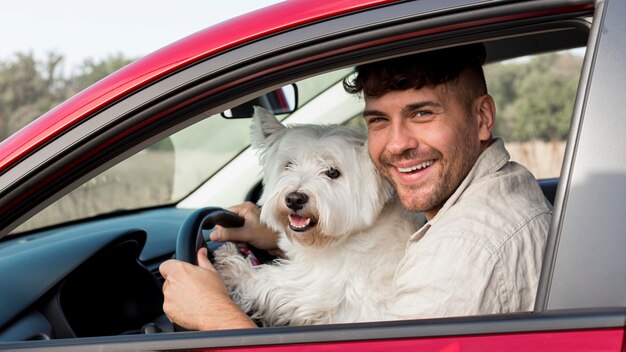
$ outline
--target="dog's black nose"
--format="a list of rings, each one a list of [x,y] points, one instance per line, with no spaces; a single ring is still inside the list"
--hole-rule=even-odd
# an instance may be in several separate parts
[[[298,192],[291,192],[286,195],[285,199],[285,203],[287,207],[295,211],[302,209],[304,206],[308,201],[308,197],[306,194]]]

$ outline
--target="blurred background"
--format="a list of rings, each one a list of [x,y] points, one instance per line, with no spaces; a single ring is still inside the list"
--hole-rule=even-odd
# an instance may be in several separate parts
[[[43,1],[23,0],[3,3],[0,13],[0,97],[0,141],[65,100],[109,74],[135,60],[188,35],[233,17],[280,2],[279,0],[238,0],[217,2],[213,1],[189,0],[166,1],[162,0],[111,0],[104,2],[69,0]]]

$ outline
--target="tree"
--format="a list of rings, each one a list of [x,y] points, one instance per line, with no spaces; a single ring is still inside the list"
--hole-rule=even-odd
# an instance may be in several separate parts
[[[486,67],[486,74],[488,78],[488,87],[495,100],[498,107],[498,112],[494,134],[501,136],[507,141],[550,140],[564,140],[568,133],[582,62],[582,57],[568,53],[551,53],[537,56],[527,60],[518,60],[511,63],[500,63]]]
[[[97,61],[91,59],[85,60],[75,73],[66,78],[63,74],[64,62],[63,55],[53,52],[48,53],[44,59],[40,61],[35,58],[32,52],[27,53],[16,53],[12,59],[5,62],[0,62],[0,140],[2,140],[73,95],[118,69],[133,61],[125,58],[120,54]]]
[[[44,63],[37,62],[32,53],[17,53],[13,61],[0,63],[0,138],[5,138],[56,105],[63,97],[63,86],[57,83],[62,80],[60,68],[62,57],[55,53],[49,53]]]

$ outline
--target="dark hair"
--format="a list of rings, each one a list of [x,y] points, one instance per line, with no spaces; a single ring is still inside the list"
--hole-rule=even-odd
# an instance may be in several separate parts
[[[468,86],[460,87],[462,99],[466,100],[487,93],[486,84],[482,67],[485,61],[486,51],[483,44],[472,44],[425,52],[357,66],[357,74],[352,81],[349,76],[343,82],[346,92],[354,94],[363,94],[367,97],[379,97],[391,91],[414,89],[420,89],[426,86],[436,86],[443,83],[452,82],[456,83],[462,72],[466,72],[470,77]]]

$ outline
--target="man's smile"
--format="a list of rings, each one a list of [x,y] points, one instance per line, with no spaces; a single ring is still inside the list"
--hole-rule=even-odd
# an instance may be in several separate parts
[[[430,160],[411,166],[404,166],[394,165],[399,172],[402,173],[412,173],[412,172],[424,169],[430,166],[434,163],[434,160]]]
[[[416,186],[423,183],[431,172],[433,165],[436,164],[437,159],[432,159],[426,160],[423,159],[419,160],[403,160],[387,164],[389,176],[393,178],[398,185],[402,184],[410,186]]]

